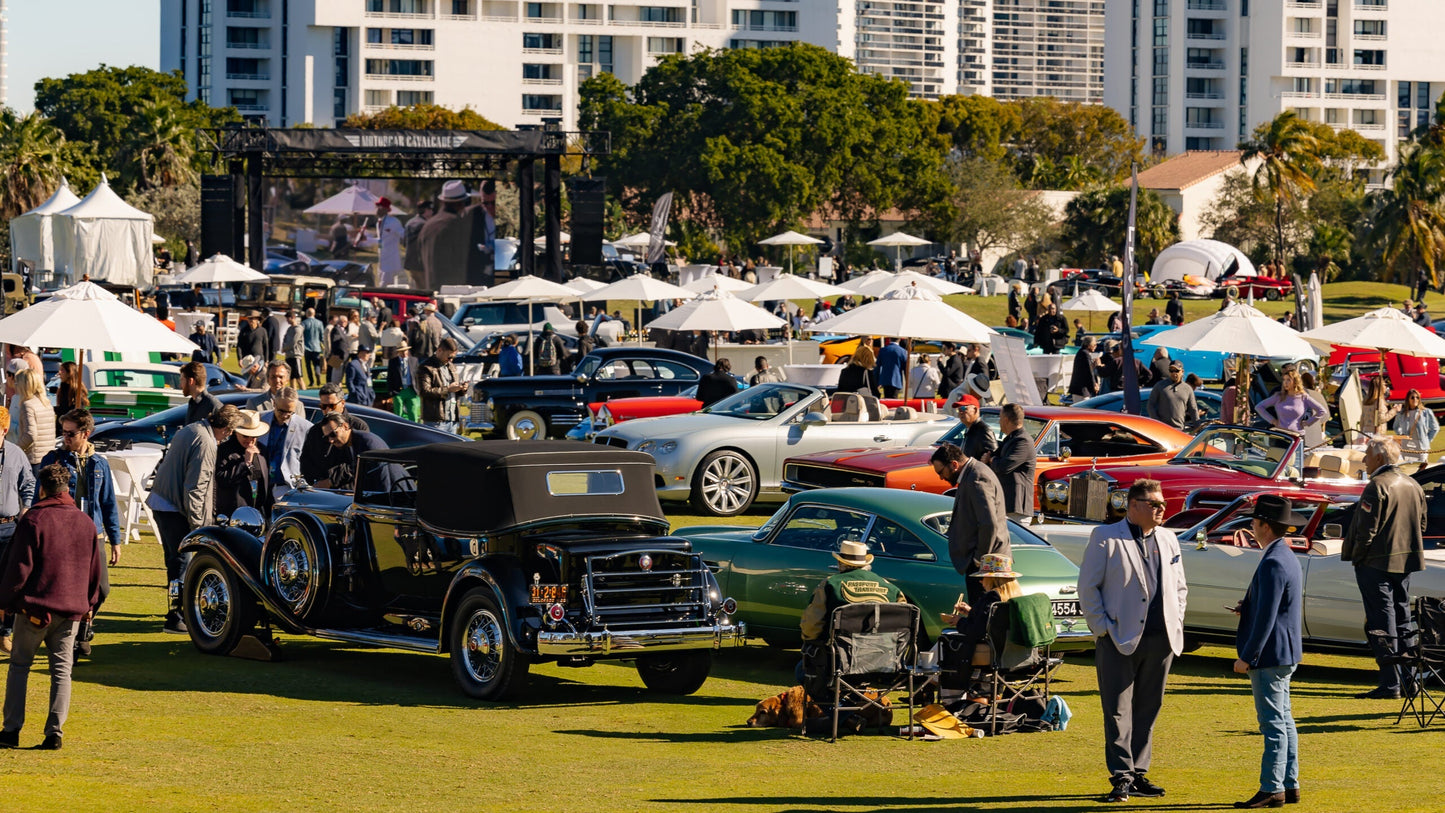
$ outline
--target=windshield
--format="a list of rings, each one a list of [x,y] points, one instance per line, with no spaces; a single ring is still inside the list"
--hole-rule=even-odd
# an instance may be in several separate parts
[[[1277,476],[1288,462],[1297,469],[1300,461],[1290,459],[1300,457],[1297,438],[1284,432],[1227,427],[1203,432],[1170,462],[1178,464],[1215,465],[1269,478]]]
[[[770,383],[741,391],[700,410],[706,413],[760,421],[772,418],[801,401],[816,395],[816,390],[780,383]]]
[[[1009,521],[1010,542],[1011,546],[1048,546],[1045,540],[1029,531],[1017,523]],[[951,523],[951,513],[939,513],[922,517],[920,522],[941,536],[947,539],[949,527]]]
[[[961,446],[968,426],[960,422],[934,444],[949,443],[956,446]],[[1030,417],[1026,415],[1024,419],[1024,428],[1028,435],[1037,442],[1040,434],[1048,423],[1044,420]],[[995,411],[984,411],[981,416],[986,425],[991,429],[996,439],[1001,442],[1005,437],[999,427],[999,413]]]

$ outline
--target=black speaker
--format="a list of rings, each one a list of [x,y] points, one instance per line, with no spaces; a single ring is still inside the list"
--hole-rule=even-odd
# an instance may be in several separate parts
[[[601,265],[606,178],[574,178],[568,180],[571,209],[571,227],[570,260],[575,265]]]
[[[230,175],[201,175],[201,231],[200,254],[203,259],[218,253],[226,254],[240,262],[245,262],[245,257],[234,254],[237,218],[244,218],[244,208],[238,208],[235,179]]]

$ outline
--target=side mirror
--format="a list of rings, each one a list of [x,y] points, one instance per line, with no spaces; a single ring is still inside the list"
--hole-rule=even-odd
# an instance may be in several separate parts
[[[475,325],[475,319],[469,317],[462,320],[462,327],[469,327]]]
[[[825,415],[820,412],[807,412],[802,419],[802,425],[806,428],[826,425],[827,419]]]
[[[584,384],[588,381],[588,377],[585,375],[579,374],[574,377],[578,383]]]
[[[1341,524],[1337,523],[1326,523],[1323,528],[1322,534],[1324,539],[1341,539],[1343,535],[1343,529]]]

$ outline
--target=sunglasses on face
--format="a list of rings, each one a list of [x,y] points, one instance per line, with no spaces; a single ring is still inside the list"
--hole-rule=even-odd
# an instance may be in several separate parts
[[[75,429],[77,430],[64,430],[62,433],[63,437],[68,438],[72,438],[86,434],[85,430]]]
[[[329,442],[336,440],[337,434],[335,431],[327,432],[323,431],[322,435],[325,440]]]
[[[324,411],[329,411],[341,408],[341,402],[319,402],[320,409]]]
[[[1167,502],[1163,500],[1136,499],[1135,502],[1148,504],[1153,510],[1162,510],[1167,507]]]

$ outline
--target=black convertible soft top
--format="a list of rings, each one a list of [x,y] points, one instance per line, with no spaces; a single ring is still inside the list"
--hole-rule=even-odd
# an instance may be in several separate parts
[[[530,522],[572,517],[635,516],[667,523],[655,491],[653,458],[648,454],[571,441],[497,440],[472,443],[439,443],[365,453],[362,460],[397,464],[414,472],[417,519],[427,526],[461,536],[476,536]],[[406,490],[414,485],[400,480],[395,486]]]

